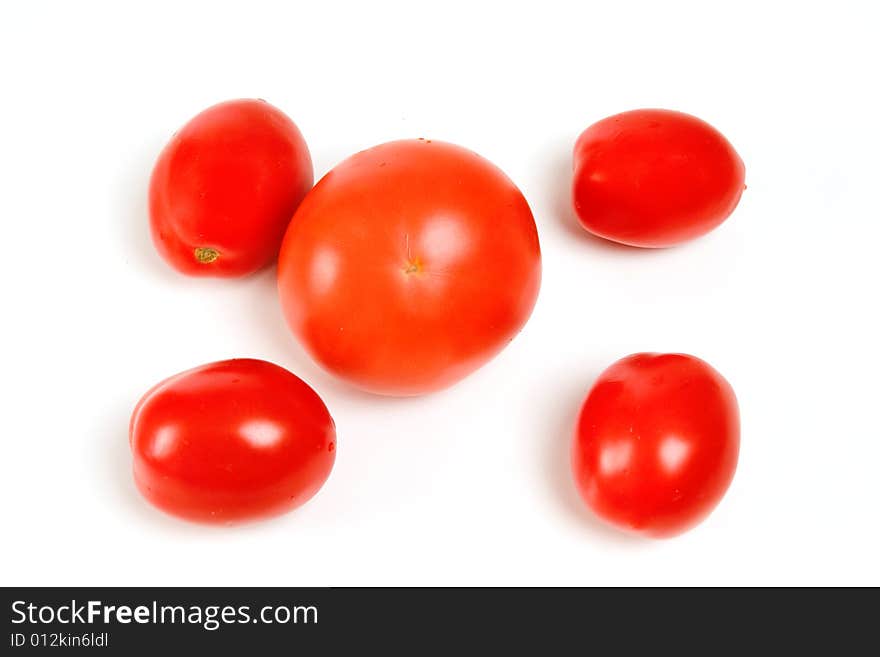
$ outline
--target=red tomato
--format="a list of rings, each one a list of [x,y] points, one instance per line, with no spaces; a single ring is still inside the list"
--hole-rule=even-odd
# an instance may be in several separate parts
[[[459,146],[427,140],[408,140],[383,144],[352,156],[327,174],[306,197],[289,226],[279,257],[279,287],[282,306],[290,327],[314,358],[328,370],[362,388],[383,394],[414,395],[447,387],[487,362],[515,336],[531,314],[540,284],[540,251],[535,223],[525,198],[509,178],[487,160]]]
[[[603,519],[622,528],[654,537],[667,537],[681,533],[703,520],[721,500],[734,475],[739,451],[739,416],[736,398],[730,385],[719,373],[702,360],[689,355],[640,353],[619,360],[603,372],[589,393],[582,407],[572,452],[573,473],[581,494],[589,506]]]
[[[303,504],[317,492],[329,475],[335,458],[335,426],[322,400],[307,384],[285,369],[264,361],[249,359],[235,359],[203,365],[167,379],[150,390],[137,405],[131,418],[130,431],[134,479],[140,491],[152,504],[169,513],[191,520],[210,522],[229,522],[279,514]]]
[[[199,114],[177,132],[162,152],[153,170],[149,193],[151,228],[156,247],[167,262],[181,273],[198,276],[236,277],[251,273],[273,262],[290,218],[313,183],[312,165],[307,145],[295,124],[280,111],[262,100],[233,100],[213,106]]]
[[[628,245],[643,247],[667,247],[705,234],[723,222],[735,210],[744,189],[745,168],[739,156],[722,134],[700,119],[683,113],[656,109],[645,109],[626,112],[606,118],[592,125],[579,136],[574,151],[573,201],[576,212],[584,228],[601,237]]]

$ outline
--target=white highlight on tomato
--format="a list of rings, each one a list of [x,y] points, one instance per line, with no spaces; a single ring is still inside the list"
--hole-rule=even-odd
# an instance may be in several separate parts
[[[339,268],[339,255],[334,249],[319,249],[315,254],[311,264],[311,273],[312,284],[319,293],[323,294],[331,289],[337,276]]]
[[[271,447],[278,443],[283,436],[283,429],[275,423],[269,420],[253,420],[245,423],[240,426],[239,431],[240,435],[251,445],[258,448],[266,448]]]
[[[153,457],[159,459],[168,455],[175,448],[177,440],[177,428],[171,424],[163,427],[157,431],[150,447],[150,452]]]
[[[410,246],[414,251],[410,254],[424,261],[428,269],[439,269],[456,265],[460,260],[468,256],[472,248],[473,238],[468,235],[467,227],[464,222],[441,216],[437,216],[426,223],[419,236],[418,243]]]
[[[660,463],[668,473],[673,474],[677,472],[687,460],[690,450],[689,444],[676,436],[668,436],[661,444],[659,450]]]
[[[601,452],[599,456],[599,468],[604,475],[610,475],[617,474],[625,470],[630,461],[632,449],[632,443],[628,440],[623,440],[611,445],[606,446]]]

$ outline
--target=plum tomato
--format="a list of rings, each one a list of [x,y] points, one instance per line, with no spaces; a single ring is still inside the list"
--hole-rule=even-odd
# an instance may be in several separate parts
[[[321,399],[308,385],[287,370],[263,360],[234,359],[204,365],[170,377],[152,388],[137,404],[130,421],[130,435],[134,480],[143,496],[161,510],[189,520],[218,523],[228,523],[280,514],[304,503],[318,491],[328,477],[335,459],[335,425]]]
[[[262,100],[241,99],[220,103],[201,112],[176,133],[161,153],[154,167],[149,188],[149,211],[152,237],[158,251],[169,264],[182,273],[195,276],[234,277],[249,274],[274,262],[285,230],[297,207],[313,183],[313,169],[308,148],[297,126],[281,111]]]
[[[601,374],[583,403],[572,448],[572,469],[579,492],[588,505],[602,519],[621,528],[656,538],[669,537],[685,531],[703,520],[718,504],[732,480],[738,460],[740,433],[738,405],[733,389],[717,371],[700,359],[684,354],[638,353],[619,360]]]
[[[705,234],[723,222],[735,209],[745,187],[745,167],[738,154],[722,134],[706,122],[684,113],[659,109],[639,109],[611,116],[592,125],[579,136],[574,149],[573,204],[577,215],[583,227],[595,235],[624,244],[641,247],[668,247]]]
[[[385,143],[349,157],[323,177],[303,201],[290,224],[280,252],[278,276],[280,299],[288,324],[313,358],[330,372],[365,390],[390,395],[416,395],[449,386],[489,361],[520,331],[533,309],[540,285],[541,263],[538,235],[529,205],[517,187],[501,170],[475,153],[453,144],[421,139]]]

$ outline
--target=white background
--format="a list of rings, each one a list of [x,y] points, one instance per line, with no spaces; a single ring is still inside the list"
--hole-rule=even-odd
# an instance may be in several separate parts
[[[878,427],[878,168],[877,21],[869,3],[555,3],[372,2],[236,3],[4,3],[0,13],[0,205],[3,292],[0,580],[7,585],[301,585],[880,584],[880,431]],[[147,236],[146,189],[152,163],[170,134],[205,106],[233,97],[263,97],[287,112],[306,135],[318,176],[356,150],[399,137],[425,137],[459,142],[493,160],[518,183],[533,207],[545,257],[543,285],[535,312],[522,333],[495,361],[450,390],[418,399],[388,399],[360,393],[318,370],[288,333],[276,299],[273,270],[238,281],[192,280],[176,274],[157,257]],[[152,383],[191,366],[234,356],[264,357],[296,372],[321,394],[339,425],[338,459],[326,487],[307,506],[276,520],[229,529],[191,525],[161,514],[139,498],[130,476],[127,425],[131,408]],[[576,496],[567,465],[570,436],[580,401],[601,369],[626,353],[646,350],[691,352],[709,361],[730,380],[740,399],[743,433],[740,465],[731,489],[709,520],[683,537],[659,542],[625,536],[594,521]],[[647,105],[698,114],[726,134],[746,162],[748,189],[732,218],[712,235],[679,248],[654,252],[616,247],[589,237],[575,224],[568,198],[571,147],[580,130],[606,115]]]

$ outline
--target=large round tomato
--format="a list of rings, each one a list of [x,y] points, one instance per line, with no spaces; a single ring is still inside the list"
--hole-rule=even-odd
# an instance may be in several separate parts
[[[581,494],[589,506],[603,519],[620,527],[654,537],[667,537],[683,532],[704,519],[720,501],[733,478],[739,453],[739,416],[736,398],[730,385],[719,373],[702,360],[689,355],[640,353],[619,360],[602,373],[587,396],[581,411],[572,452],[573,473]]]
[[[540,251],[535,223],[526,200],[511,180],[487,160],[459,146],[427,140],[410,140],[387,143],[356,154],[333,169],[308,194],[290,224],[281,249],[278,274],[281,302],[289,325],[314,358],[328,370],[362,388],[380,393],[410,396],[446,387],[487,362],[515,336],[532,312],[540,284]]]
[[[233,277],[251,273],[273,262],[290,218],[313,183],[312,165],[307,145],[295,124],[280,111],[262,100],[234,100],[212,106],[196,116],[177,132],[162,152],[155,166],[150,183],[149,200],[152,237],[158,250],[167,262],[182,273],[199,276]]]
[[[666,247],[703,235],[722,223],[735,210],[744,189],[745,167],[737,153],[721,133],[700,119],[683,113],[657,109],[645,109],[626,112],[606,118],[592,125],[579,136],[574,149],[573,201],[576,212],[584,228],[597,235],[617,242],[640,247]]]
[[[143,496],[162,510],[187,519],[209,522],[229,522],[277,514],[298,507],[314,495],[327,479],[335,459],[335,425],[319,396],[302,380],[279,366],[261,360],[235,359],[203,365],[167,379],[155,386],[140,400],[131,418],[130,437],[135,481]]]

